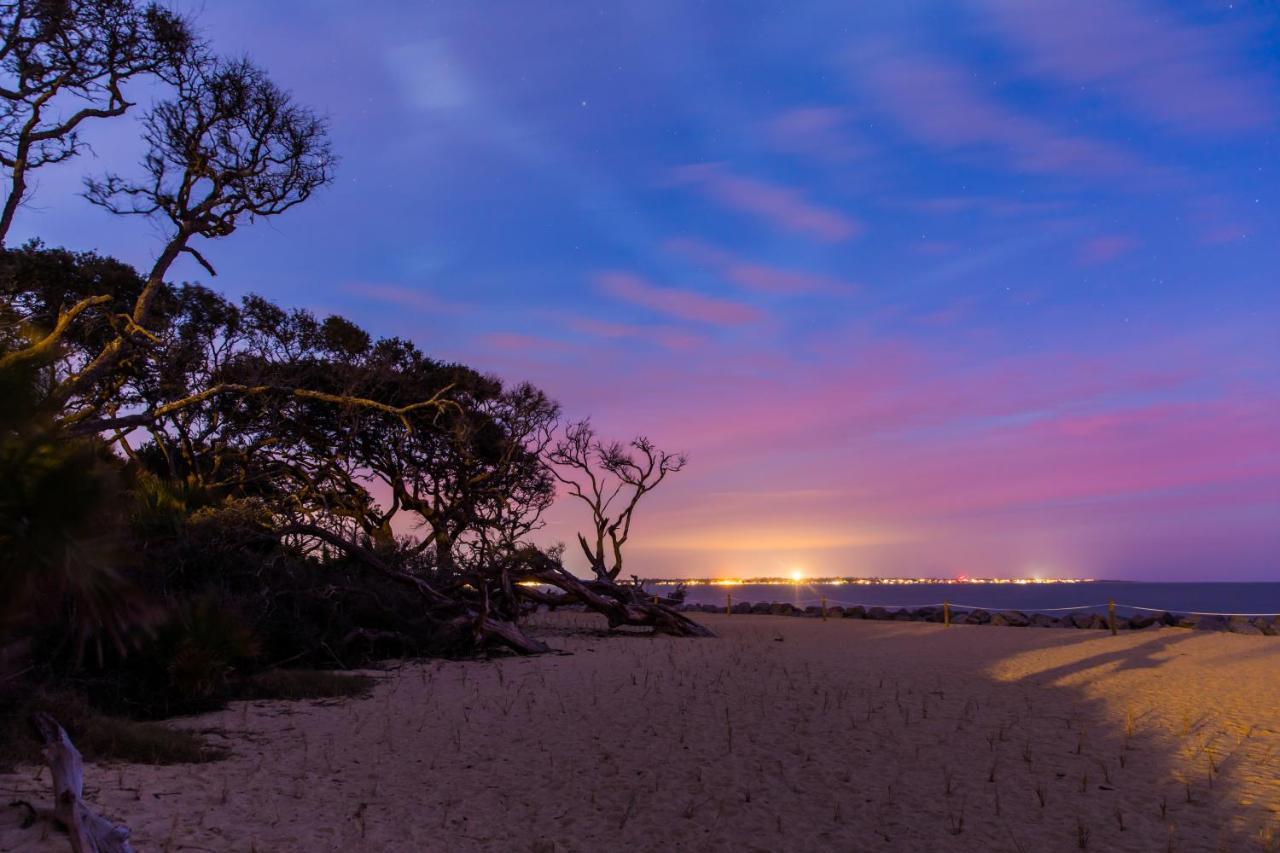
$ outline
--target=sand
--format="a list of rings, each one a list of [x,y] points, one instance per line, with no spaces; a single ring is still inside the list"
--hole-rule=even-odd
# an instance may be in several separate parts
[[[140,851],[508,850],[512,851],[687,850],[1050,851],[1280,850],[1280,639],[1168,629],[1123,633],[810,619],[758,616],[703,616],[719,639],[685,640],[607,635],[593,616],[543,616],[537,631],[572,655],[484,662],[413,662],[386,672],[373,697],[364,700],[238,703],[226,711],[174,723],[219,731],[235,756],[214,764],[162,768],[131,765],[89,766],[89,799],[107,814],[131,824]],[[4,807],[0,849],[67,850],[65,837],[16,828],[16,810]],[[0,797],[48,800],[47,774],[28,768],[0,779]]]

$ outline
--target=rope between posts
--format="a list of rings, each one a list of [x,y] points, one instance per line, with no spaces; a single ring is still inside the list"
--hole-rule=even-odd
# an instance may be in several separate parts
[[[1275,612],[1263,613],[1240,613],[1218,612],[1194,611],[1183,611],[1179,610],[1178,613],[1183,613],[1187,615],[1210,616],[1221,616],[1228,617],[1232,616],[1253,617],[1257,617],[1280,616],[1280,613]],[[1153,608],[1131,605],[1117,603],[1116,607],[1153,612],[1175,612],[1170,611],[1166,608]]]
[[[826,606],[857,607],[871,608],[878,607],[888,610],[948,606],[953,609],[998,611],[1007,610],[1020,610],[1019,608],[1004,606],[984,606],[950,602],[944,602],[917,604],[876,604],[835,599],[809,599],[805,598],[795,604],[807,603],[818,604],[825,602]],[[1238,616],[1247,618],[1280,616],[1280,612],[1240,613],[1201,611],[1193,611],[1165,608],[1155,608],[1128,604],[1116,603],[1114,607],[1119,608],[1157,613],[1169,612],[1193,616],[1218,616],[1225,617]],[[1037,608],[1027,608],[1026,612],[1041,613],[1107,609],[1110,603],[1103,603],[1061,607]]]

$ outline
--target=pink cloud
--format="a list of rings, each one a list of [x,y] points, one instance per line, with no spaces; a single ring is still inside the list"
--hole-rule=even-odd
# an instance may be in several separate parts
[[[679,167],[670,171],[674,183],[694,185],[718,202],[728,207],[754,216],[774,226],[829,242],[840,242],[859,235],[864,230],[861,222],[846,213],[810,202],[800,190],[736,175],[713,163],[703,163]]]
[[[1087,240],[1079,248],[1077,257],[1080,263],[1087,265],[1098,265],[1108,263],[1132,251],[1140,245],[1136,239],[1126,235],[1104,235]]]
[[[349,283],[340,287],[344,292],[370,300],[431,313],[449,313],[454,314],[469,310],[467,305],[442,299],[424,291],[397,285],[366,283]]]
[[[503,332],[485,334],[482,339],[487,346],[497,349],[520,353],[542,353],[565,352],[572,349],[566,342],[540,336],[521,333]]]
[[[929,145],[946,149],[994,148],[1006,153],[1010,167],[1022,172],[1100,175],[1109,176],[1128,174],[1140,169],[1139,164],[1127,153],[1104,142],[1060,131],[1048,124],[1013,110],[976,85],[972,74],[940,60],[897,52],[868,53],[853,67],[875,93],[879,102],[909,134]]]
[[[636,275],[617,271],[606,271],[595,275],[597,287],[616,298],[677,319],[719,326],[735,326],[751,324],[764,318],[762,312],[750,306],[685,290],[655,285]]]
[[[665,242],[664,247],[685,256],[696,263],[716,270],[727,279],[740,286],[757,292],[776,294],[848,294],[857,289],[856,285],[825,275],[748,261],[732,253],[698,240],[689,238],[676,238]]]
[[[765,138],[772,147],[783,152],[801,155],[825,162],[842,163],[865,156],[871,152],[866,143],[855,138],[848,128],[852,115],[850,110],[840,107],[804,107],[786,111],[775,116],[766,123],[764,130]]]
[[[581,333],[607,339],[634,339],[657,343],[667,349],[675,351],[686,351],[695,348],[704,343],[704,339],[699,335],[665,326],[650,326],[606,321],[585,317],[570,317],[565,321],[568,327]]]
[[[1256,130],[1273,126],[1276,115],[1272,87],[1262,76],[1243,72],[1234,60],[1245,48],[1235,34],[1222,28],[1180,23],[1171,9],[1128,0],[1085,2],[1078,0],[983,0],[996,28],[1023,51],[1030,70],[1073,86],[1120,100],[1137,115],[1190,132],[1213,134]]]
[[[1028,201],[1023,199],[988,196],[942,196],[936,197],[910,200],[902,202],[903,206],[919,212],[944,215],[955,215],[976,212],[1002,217],[1060,213],[1068,207],[1065,203],[1051,200],[1041,201]]]

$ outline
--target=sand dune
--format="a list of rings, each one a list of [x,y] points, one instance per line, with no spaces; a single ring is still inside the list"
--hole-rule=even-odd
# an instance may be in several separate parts
[[[91,766],[88,800],[133,827],[138,850],[489,850],[538,851],[657,850],[1224,851],[1280,850],[1280,640],[1169,629],[1111,635],[1093,632],[765,617],[703,616],[722,636],[714,641],[607,636],[593,616],[544,616],[538,630],[573,655],[467,663],[419,662],[390,670],[370,700],[316,703],[247,703],[177,724],[219,731],[235,751],[229,761],[194,767]],[[0,835],[3,850],[65,850],[65,838],[15,829],[16,810],[6,809]],[[47,774],[32,769],[0,778],[0,796],[47,800]]]

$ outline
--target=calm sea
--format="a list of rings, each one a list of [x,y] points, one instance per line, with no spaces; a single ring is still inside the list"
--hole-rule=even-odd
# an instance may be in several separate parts
[[[1166,583],[1103,581],[1067,584],[801,584],[786,584],[688,587],[687,603],[724,604],[728,593],[734,602],[787,602],[797,606],[818,605],[825,595],[828,605],[851,605],[916,607],[949,601],[955,607],[969,606],[995,610],[1012,609],[1031,612],[1090,605],[1103,609],[1114,599],[1118,612],[1125,613],[1128,605],[1177,612],[1265,613],[1280,614],[1280,583]],[[652,584],[650,588],[660,593],[670,588]]]

